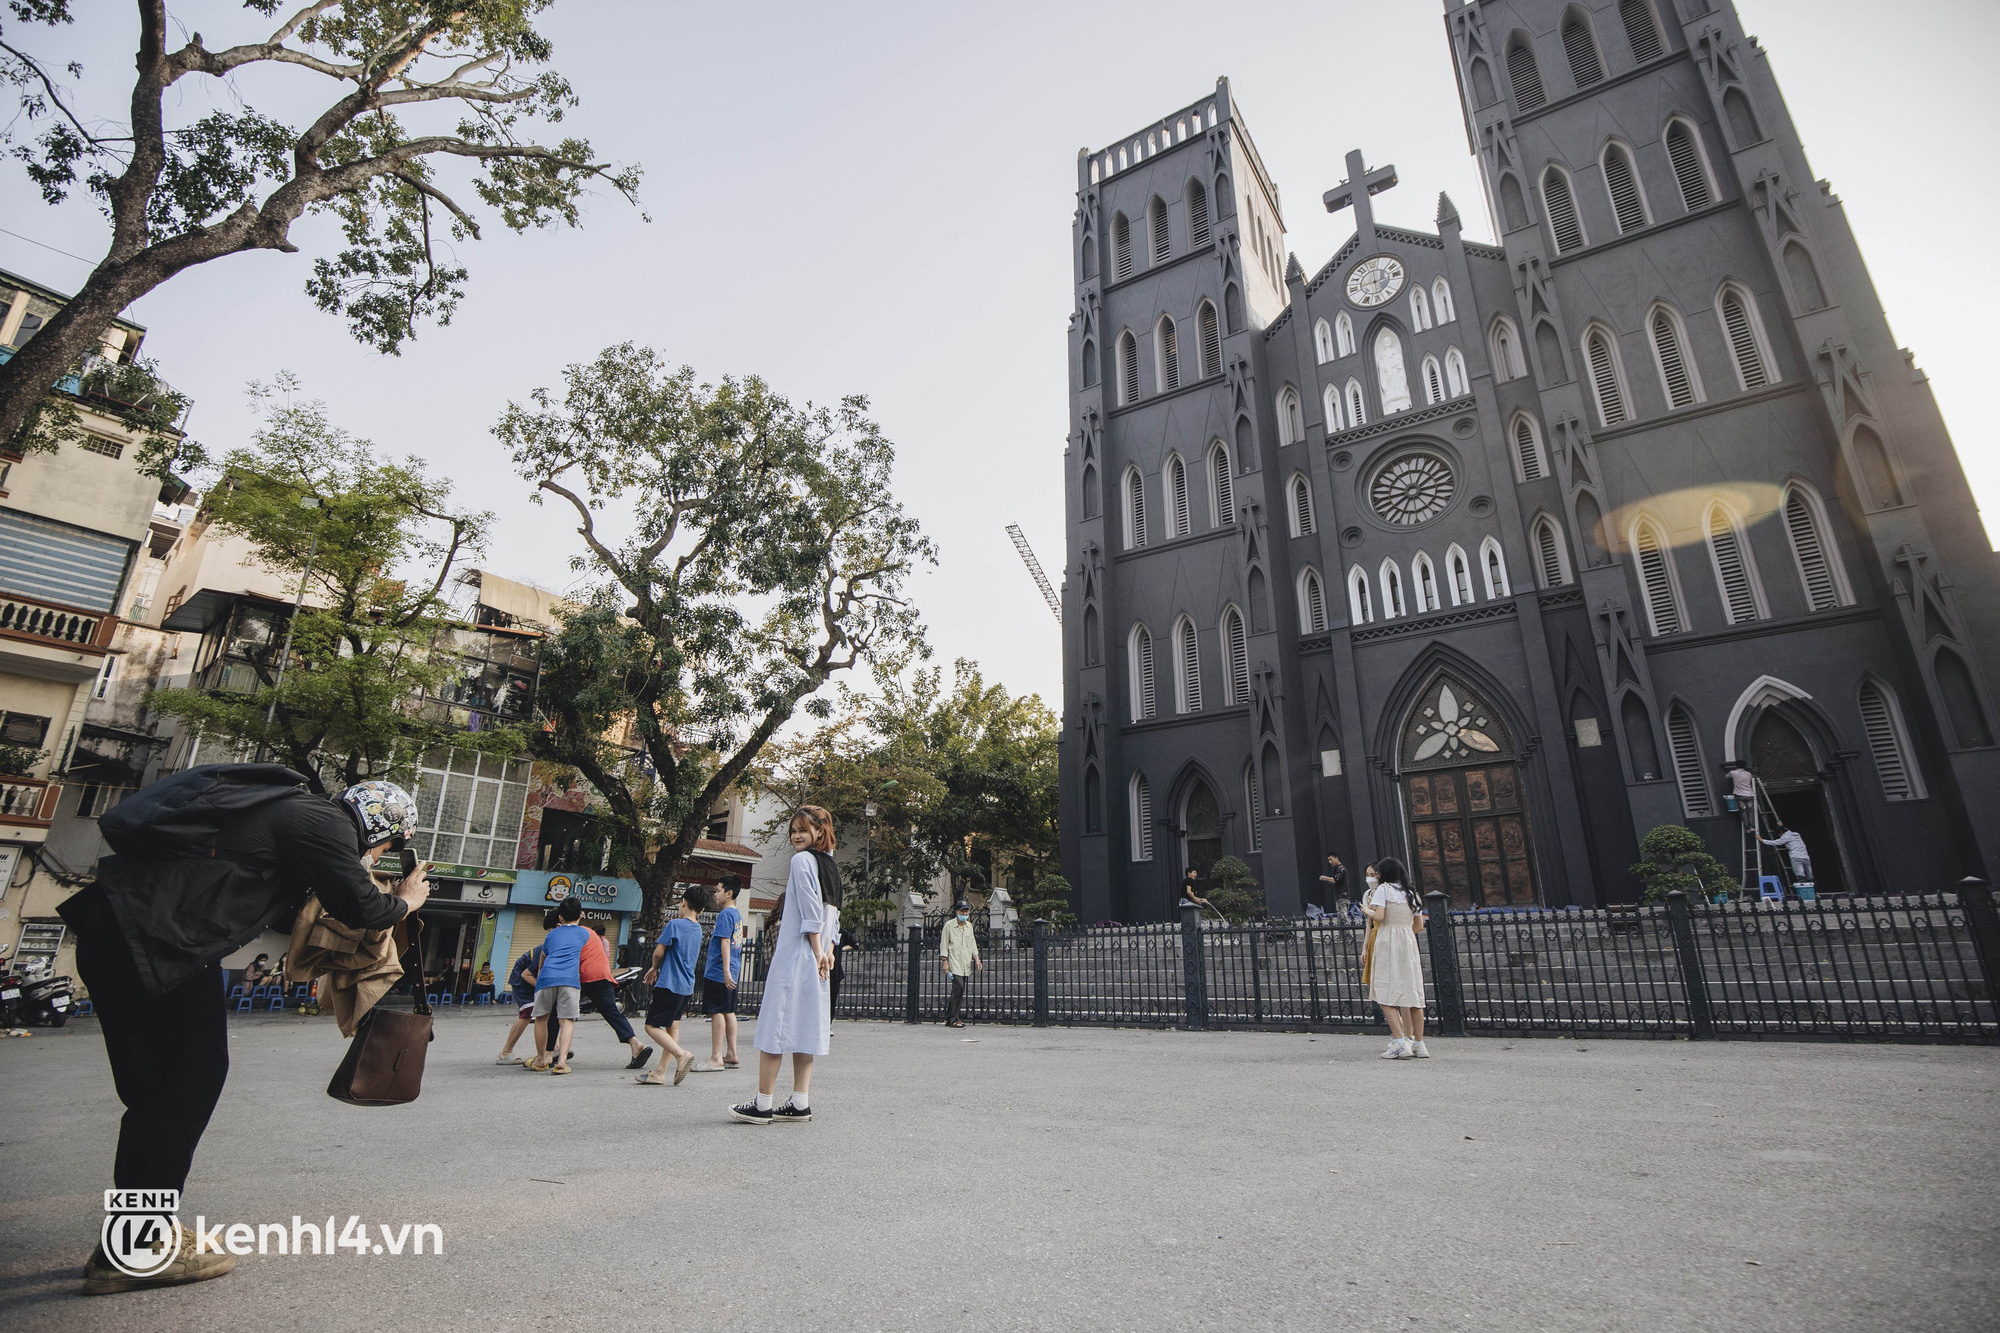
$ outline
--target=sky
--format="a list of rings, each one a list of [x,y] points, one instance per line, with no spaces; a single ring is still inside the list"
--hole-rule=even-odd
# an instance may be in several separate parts
[[[579,543],[556,509],[535,507],[489,431],[503,409],[608,345],[631,339],[709,378],[756,373],[796,401],[864,394],[898,451],[896,491],[941,550],[913,587],[937,659],[971,658],[1010,689],[1060,705],[1059,629],[1003,531],[1017,521],[1057,583],[1065,548],[1061,458],[1069,416],[1065,327],[1074,302],[1069,254],[1079,148],[1099,149],[1206,95],[1224,74],[1284,203],[1288,246],[1313,273],[1352,232],[1352,213],[1329,217],[1318,202],[1353,147],[1401,179],[1373,205],[1382,223],[1432,231],[1438,191],[1451,193],[1471,239],[1494,239],[1456,94],[1439,0],[1334,0],[1263,4],[898,3],[717,5],[559,0],[544,25],[582,102],[562,130],[589,138],[602,159],[644,166],[643,213],[608,192],[589,199],[582,228],[511,234],[495,222],[456,252],[473,276],[456,318],[387,358],[356,343],[302,294],[312,258],[338,240],[322,220],[293,229],[304,253],[236,255],[182,275],[132,307],[166,378],[196,399],[189,431],[218,453],[245,443],[254,424],[243,386],[290,369],[344,426],[395,455],[417,454],[456,481],[461,501],[499,516],[485,568],[560,589]],[[1767,50],[1814,169],[1843,200],[1897,337],[1928,373],[1980,501],[2000,510],[2000,465],[1972,403],[1990,369],[1987,313],[2000,308],[1993,244],[1959,241],[1997,216],[1988,54],[2000,41],[2000,7],[1983,0],[1907,0],[1893,41],[1883,41],[1880,0],[1740,0],[1745,26]],[[67,292],[85,279],[100,254],[108,227],[89,200],[48,208],[12,166],[0,171],[0,229],[1,266]],[[83,101],[102,116],[119,115],[136,29],[131,7],[101,3],[58,43],[37,33],[31,49],[84,62]],[[221,94],[299,124],[327,102],[325,79],[286,68],[247,76]],[[267,35],[238,4],[172,3],[169,11],[212,50]],[[207,111],[210,93],[191,87],[169,110],[182,123]]]

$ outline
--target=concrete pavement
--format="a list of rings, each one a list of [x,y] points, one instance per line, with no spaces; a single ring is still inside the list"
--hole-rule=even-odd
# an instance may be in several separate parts
[[[552,1079],[493,1065],[506,1016],[477,1011],[440,1017],[421,1101],[406,1108],[358,1109],[322,1093],[343,1048],[330,1020],[277,1016],[232,1020],[233,1076],[196,1164],[182,1220],[437,1222],[445,1255],[249,1256],[230,1277],[196,1287],[86,1300],[72,1293],[97,1230],[118,1112],[93,1020],[0,1043],[0,1323],[43,1330],[440,1328],[899,1329],[1816,1330],[1990,1330],[1995,1320],[2000,1049],[1955,1047],[1438,1038],[1429,1062],[1381,1062],[1382,1038],[840,1023],[815,1085],[811,1126],[759,1128],[728,1123],[723,1108],[753,1091],[751,1073],[691,1077],[679,1088],[636,1088],[602,1023],[580,1023],[576,1074]]]

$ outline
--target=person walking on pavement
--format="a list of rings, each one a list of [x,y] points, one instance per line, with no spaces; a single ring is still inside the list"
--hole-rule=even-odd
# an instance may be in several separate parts
[[[734,904],[743,884],[739,876],[727,873],[714,891],[714,902],[719,905],[705,955],[701,994],[703,1009],[711,1023],[711,1060],[693,1072],[714,1073],[739,1067],[736,1005],[741,969],[741,954],[737,939],[743,915]]]
[[[627,1070],[635,1070],[645,1066],[653,1049],[636,1035],[620,1004],[610,964],[606,941],[600,929],[589,928],[579,964],[582,996],[591,1000],[599,1013],[617,1036],[627,1044],[630,1054]]]
[[[93,1001],[118,1097],[125,1106],[111,1176],[117,1190],[185,1190],[193,1159],[223,1088],[229,1065],[229,1035],[220,960],[297,913],[309,895],[316,895],[324,912],[349,929],[387,931],[423,906],[429,894],[424,863],[385,894],[367,873],[383,852],[415,830],[417,805],[403,788],[380,780],[357,783],[335,797],[313,793],[304,775],[275,764],[223,764],[193,767],[141,790],[103,815],[98,826],[115,853],[99,860],[95,882],[57,907],[77,938],[76,967]],[[134,1277],[113,1265],[100,1240],[84,1269],[84,1294],[102,1294],[209,1280],[232,1271],[234,1256],[197,1252],[193,1233],[183,1225],[176,1257],[148,1276]]]
[[[1423,1041],[1425,993],[1416,933],[1424,928],[1425,914],[1417,891],[1406,886],[1404,867],[1393,856],[1376,863],[1380,882],[1363,901],[1362,911],[1375,925],[1368,969],[1369,997],[1380,1006],[1393,1036],[1381,1059],[1429,1058]]]
[[[662,1056],[658,1067],[636,1081],[642,1085],[663,1086],[669,1059],[676,1063],[672,1082],[677,1086],[686,1076],[696,1057],[679,1044],[679,1024],[694,990],[695,965],[701,953],[702,934],[698,914],[710,910],[712,900],[708,887],[693,883],[685,889],[675,919],[668,923],[657,944],[645,980],[653,989],[644,1022],[647,1034],[660,1046]]]
[[[555,1042],[548,1048],[546,1061],[537,1060],[524,1067],[532,1071],[563,1075],[571,1072],[568,1062],[575,1023],[580,1014],[581,978],[581,958],[591,933],[579,924],[582,913],[581,901],[571,896],[557,906],[558,926],[545,938],[541,962],[537,969],[533,1017],[537,1020],[553,1016],[558,1026]]]
[[[971,973],[976,970],[983,971],[975,930],[970,920],[970,904],[961,898],[955,904],[953,918],[945,923],[941,931],[940,948],[940,969],[949,976],[950,991],[945,1021],[946,1027],[961,1028],[966,1026],[962,1016],[966,987]]]
[[[789,867],[783,918],[765,982],[755,1037],[759,1057],[758,1090],[753,1101],[729,1108],[734,1120],[757,1125],[810,1122],[809,1088],[815,1058],[828,1052],[830,1039],[830,978],[838,909],[827,905],[840,899],[839,876],[831,855],[835,845],[833,816],[820,806],[801,806],[791,819],[789,835],[794,851]],[[787,1054],[793,1058],[793,1092],[785,1107],[772,1106],[776,1079]]]
[[[524,952],[515,962],[510,972],[509,985],[517,1010],[517,1016],[511,1027],[496,1063],[503,1065],[525,1064],[525,1060],[511,1054],[520,1038],[533,1024],[535,977],[542,949],[538,946]],[[550,908],[543,915],[544,936],[560,922],[555,910]]]

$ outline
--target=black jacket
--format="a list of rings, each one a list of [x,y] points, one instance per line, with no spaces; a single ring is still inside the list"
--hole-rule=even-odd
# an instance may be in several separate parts
[[[380,891],[361,863],[360,835],[352,816],[334,799],[299,791],[254,807],[226,826],[216,838],[214,855],[161,860],[109,855],[98,863],[96,884],[63,903],[58,910],[79,934],[117,933],[127,944],[149,992],[163,995],[200,969],[252,941],[268,927],[288,923],[309,895],[316,895],[326,913],[355,929],[386,929],[403,919],[408,909],[401,900]]]

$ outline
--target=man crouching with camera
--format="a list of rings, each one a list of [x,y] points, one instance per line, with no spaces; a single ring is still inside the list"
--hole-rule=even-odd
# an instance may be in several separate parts
[[[116,853],[99,861],[95,882],[57,909],[77,934],[76,965],[100,1022],[118,1095],[124,1107],[112,1179],[117,1190],[184,1190],[195,1151],[221,1093],[229,1063],[226,1001],[220,960],[273,927],[285,928],[311,894],[330,917],[353,929],[388,930],[421,907],[429,894],[421,864],[388,893],[379,890],[368,869],[414,830],[417,807],[405,789],[382,780],[357,783],[335,797],[313,794],[301,773],[272,764],[219,764],[189,769],[138,791],[100,818],[100,831]],[[231,1271],[233,1255],[196,1252],[193,1232],[182,1226],[178,1254],[155,1273],[139,1278],[113,1265],[100,1242],[84,1269],[84,1294],[100,1294],[207,1280]]]

